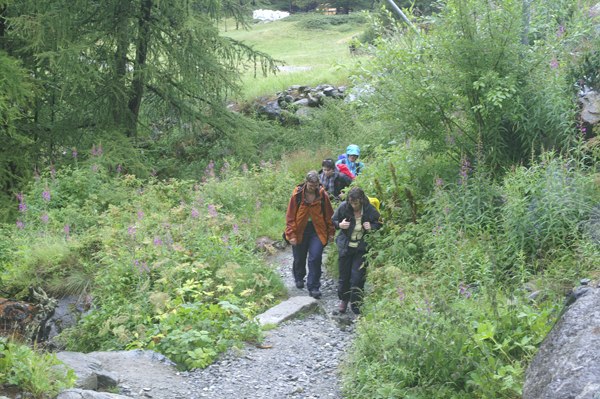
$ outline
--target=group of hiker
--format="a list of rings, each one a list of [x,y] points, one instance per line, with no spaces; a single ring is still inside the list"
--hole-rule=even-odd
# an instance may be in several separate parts
[[[335,239],[338,250],[338,261],[339,277],[337,291],[339,300],[338,311],[344,314],[350,308],[354,314],[359,314],[366,277],[366,259],[367,245],[363,237],[370,232],[379,229],[382,225],[378,209],[374,206],[361,188],[354,186],[346,194],[344,191],[365,166],[359,161],[360,149],[357,145],[351,144],[346,148],[346,153],[340,156],[337,161],[330,159],[323,160],[321,171],[312,170],[307,173],[304,182],[295,187],[289,202],[286,214],[286,227],[283,238],[292,245],[293,259],[293,274],[297,288],[302,289],[306,287],[310,296],[316,299],[321,298],[322,255],[326,245]],[[338,205],[334,213],[332,202]],[[340,231],[335,238],[336,229]]]

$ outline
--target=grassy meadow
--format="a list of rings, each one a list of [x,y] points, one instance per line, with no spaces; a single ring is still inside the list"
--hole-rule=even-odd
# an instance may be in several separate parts
[[[247,29],[236,29],[231,21],[221,24],[222,34],[251,46],[255,49],[266,53],[278,61],[279,72],[264,77],[260,71],[255,72],[253,68],[248,69],[241,77],[243,87],[242,98],[246,100],[280,91],[294,84],[313,85],[327,83],[340,85],[348,83],[348,66],[353,65],[357,57],[350,54],[349,45],[352,40],[361,34],[367,25],[367,17],[361,14],[353,15],[336,15],[328,16],[317,14],[297,14],[277,21],[254,23]]]

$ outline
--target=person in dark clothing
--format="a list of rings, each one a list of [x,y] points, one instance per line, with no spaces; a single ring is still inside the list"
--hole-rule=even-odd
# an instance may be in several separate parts
[[[320,280],[322,272],[322,256],[324,248],[334,236],[335,232],[332,222],[333,209],[328,194],[319,181],[318,173],[314,170],[307,173],[305,182],[295,187],[289,202],[286,214],[286,221],[285,238],[292,245],[293,257],[293,271],[296,287],[300,289],[304,288],[304,280],[306,276],[306,284],[310,296],[316,299],[321,298],[320,288],[321,284]],[[308,260],[308,276],[306,271],[307,267]]]
[[[349,186],[352,182],[351,178],[339,172],[335,166],[335,162],[331,159],[325,159],[322,163],[322,169],[319,173],[319,178],[321,183],[329,195],[331,199],[338,201],[340,200],[340,195],[343,189]]]
[[[367,250],[367,245],[364,239],[365,235],[381,227],[380,214],[370,202],[363,190],[358,187],[353,187],[348,193],[346,201],[342,202],[335,212],[332,218],[333,224],[336,229],[340,230],[335,240],[338,248],[338,267],[339,271],[338,290],[338,295],[340,302],[338,309],[340,313],[345,313],[349,303],[354,314],[359,314],[363,296],[364,285],[366,280],[366,265],[365,257]]]

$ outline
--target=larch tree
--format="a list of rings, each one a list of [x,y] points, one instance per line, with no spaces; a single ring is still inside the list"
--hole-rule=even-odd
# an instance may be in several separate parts
[[[136,138],[141,127],[151,126],[159,118],[167,118],[178,123],[194,123],[200,131],[210,131],[213,136],[231,129],[234,119],[226,109],[225,100],[228,94],[238,89],[238,68],[252,66],[266,72],[275,69],[274,61],[268,56],[232,39],[220,36],[216,23],[223,15],[242,20],[244,10],[239,1],[193,0],[173,0],[168,2],[156,0],[23,0],[18,2],[0,2],[4,22],[0,47],[10,56],[20,60],[29,72],[37,87],[33,104],[27,111],[27,117],[15,128],[27,134],[35,144],[35,151],[52,161],[53,157],[80,145],[89,145],[99,136]]]

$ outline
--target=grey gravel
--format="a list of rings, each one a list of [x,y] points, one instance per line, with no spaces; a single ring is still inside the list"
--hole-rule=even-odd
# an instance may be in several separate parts
[[[324,271],[321,290],[323,295],[319,302],[318,311],[282,323],[277,327],[267,332],[265,340],[260,347],[248,345],[241,350],[228,352],[215,363],[204,369],[180,373],[188,387],[189,398],[237,399],[282,398],[309,399],[341,399],[339,366],[352,340],[355,322],[354,316],[350,314],[340,315],[336,312],[338,301],[336,291],[336,283]],[[298,295],[308,295],[308,291],[295,288],[291,270],[292,260],[291,249],[287,248],[269,258],[269,263],[278,270],[291,296]]]

